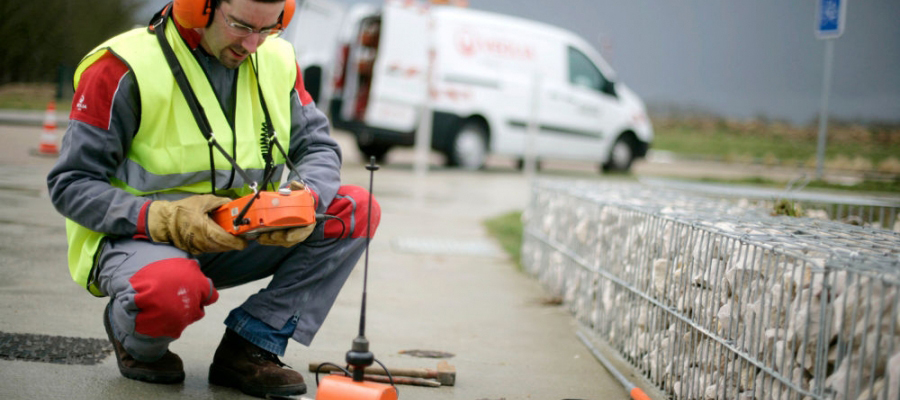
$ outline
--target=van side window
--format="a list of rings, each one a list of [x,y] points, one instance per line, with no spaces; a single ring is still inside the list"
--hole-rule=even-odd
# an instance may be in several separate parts
[[[570,46],[568,48],[569,80],[572,85],[578,86],[615,96],[612,85],[588,57],[580,51]]]

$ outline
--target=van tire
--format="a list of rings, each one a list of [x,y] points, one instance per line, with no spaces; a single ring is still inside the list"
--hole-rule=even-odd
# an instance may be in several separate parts
[[[467,170],[476,170],[483,169],[486,163],[488,151],[487,131],[483,124],[472,121],[468,121],[454,135],[449,147],[447,154],[448,165]]]
[[[627,133],[618,137],[610,150],[607,161],[601,166],[603,172],[625,172],[629,171],[635,156],[636,143],[634,137]]]
[[[520,171],[524,171],[525,169],[525,159],[523,158],[518,158],[516,162],[516,169]],[[542,169],[542,164],[541,160],[535,160],[535,169],[539,171]]]
[[[321,89],[322,71],[321,67],[316,66],[310,67],[305,70],[303,76],[303,83],[306,90],[310,95],[315,103],[319,103]]]
[[[389,145],[379,144],[367,144],[369,145],[358,144],[358,148],[360,151],[364,162],[368,162],[371,157],[374,156],[376,160],[376,162],[381,163],[385,162],[387,152],[393,147]]]

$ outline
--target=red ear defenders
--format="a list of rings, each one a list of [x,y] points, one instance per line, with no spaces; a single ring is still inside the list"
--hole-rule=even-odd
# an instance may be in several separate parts
[[[174,16],[180,25],[186,28],[200,28],[207,27],[212,20],[215,8],[219,2],[225,0],[174,0],[173,9]],[[296,5],[295,0],[285,0],[285,6],[278,23],[275,28],[280,29],[284,29],[289,23],[294,13]]]

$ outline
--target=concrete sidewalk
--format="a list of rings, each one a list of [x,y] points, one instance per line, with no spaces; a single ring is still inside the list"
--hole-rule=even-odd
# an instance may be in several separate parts
[[[455,354],[448,361],[458,369],[457,385],[438,388],[400,387],[401,399],[624,399],[629,397],[575,336],[576,323],[563,307],[545,305],[545,293],[534,279],[518,271],[481,225],[484,219],[526,207],[529,192],[526,180],[514,169],[494,169],[478,174],[437,168],[420,181],[411,170],[411,152],[399,152],[393,161],[376,173],[374,191],[384,214],[370,253],[367,334],[376,357],[390,367],[435,367],[437,360],[399,354],[404,350],[434,350]],[[0,126],[0,209],[0,332],[106,339],[100,316],[107,301],[93,297],[70,281],[65,260],[66,248],[64,221],[48,200],[44,177],[55,159],[27,155],[36,144],[40,127]],[[207,368],[225,327],[222,322],[229,311],[266,284],[260,282],[220,292],[219,302],[207,308],[207,317],[189,327],[171,349],[184,359],[187,377],[182,385],[153,385],[121,378],[112,356],[98,364],[87,366],[0,360],[0,399],[47,398],[84,399],[111,398],[181,398],[214,399],[247,398],[238,391],[207,385]],[[342,291],[326,323],[309,349],[293,342],[282,360],[304,373],[310,388],[307,398],[315,397],[315,377],[306,370],[310,361],[341,362],[357,332],[363,271],[361,261]],[[335,134],[345,149],[343,183],[368,187],[368,176],[350,138],[339,132]]]

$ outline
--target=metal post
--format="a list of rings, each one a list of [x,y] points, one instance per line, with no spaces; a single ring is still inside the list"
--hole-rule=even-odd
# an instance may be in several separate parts
[[[816,180],[823,180],[823,168],[825,153],[827,129],[828,102],[830,93],[832,69],[834,39],[826,39],[826,43],[824,61],[824,67],[822,91],[822,100],[819,118],[819,125],[817,149]]]
[[[429,49],[429,58],[426,76],[426,97],[420,109],[420,120],[415,139],[415,171],[417,176],[423,178],[427,175],[432,135],[432,113],[431,109],[432,99],[432,87],[431,78],[434,55],[433,49]]]
[[[536,151],[536,143],[539,130],[539,105],[541,78],[539,73],[534,73],[531,80],[532,88],[532,98],[530,112],[530,116],[526,131],[526,140],[523,169],[525,172],[527,183],[532,187],[537,168]]]
[[[433,33],[433,20],[429,13],[428,20],[428,58],[426,72],[425,98],[420,110],[419,123],[415,135],[414,155],[415,153],[414,169],[416,180],[414,195],[414,201],[416,205],[421,206],[424,202],[429,164],[430,153],[431,149],[433,116],[432,111],[433,98],[432,97],[434,88],[432,82],[435,57],[435,50],[432,33]]]

